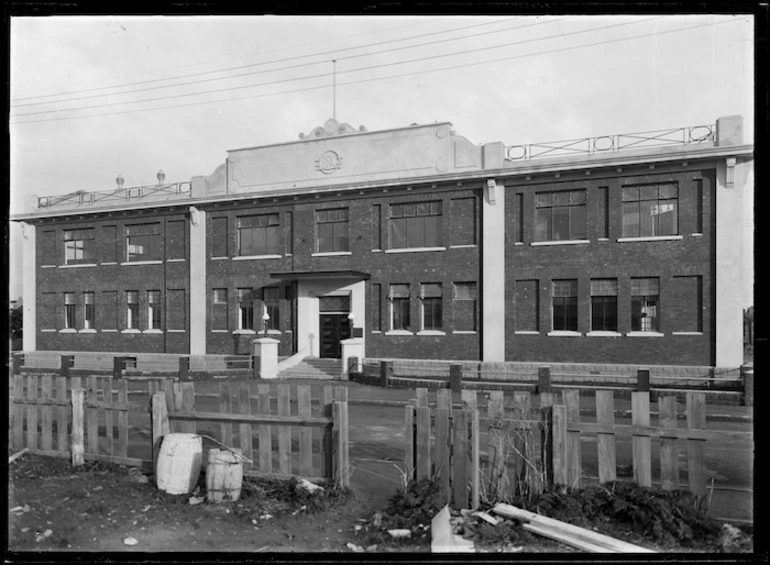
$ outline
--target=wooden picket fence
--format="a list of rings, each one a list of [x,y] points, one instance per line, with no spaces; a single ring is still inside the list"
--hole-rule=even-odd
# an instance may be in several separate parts
[[[631,424],[615,423],[615,403],[613,391],[595,391],[595,422],[580,421],[580,389],[564,389],[560,393],[542,392],[536,395],[526,392],[507,394],[500,390],[487,392],[484,406],[479,405],[477,391],[462,390],[460,408],[453,408],[451,390],[437,389],[435,407],[430,407],[427,388],[417,388],[417,397],[406,409],[406,430],[405,463],[412,479],[427,477],[440,478],[445,488],[448,499],[455,508],[478,507],[481,497],[491,501],[504,501],[510,497],[531,495],[553,487],[579,489],[585,485],[583,446],[580,440],[588,434],[596,435],[598,480],[602,484],[617,480],[616,441],[630,436],[633,480],[641,486],[653,486],[651,438],[659,438],[659,483],[663,489],[680,489],[679,441],[685,442],[687,461],[687,488],[698,497],[706,495],[705,450],[707,439],[726,434],[743,440],[746,433],[706,431],[705,393],[692,391],[686,395],[686,428],[679,428],[676,397],[658,398],[657,426],[651,425],[650,391],[634,391],[631,400]]]
[[[313,480],[332,479],[342,487],[349,484],[347,387],[326,385],[320,391],[320,398],[312,399],[310,385],[269,384],[241,382],[234,386],[228,383],[220,384],[219,412],[196,410],[194,383],[165,378],[148,380],[132,387],[131,394],[146,394],[144,402],[129,402],[128,379],[114,379],[110,376],[64,376],[39,370],[29,371],[16,368],[10,383],[9,447],[16,452],[26,448],[32,453],[73,458],[74,465],[86,460],[102,460],[132,466],[153,465],[158,451],[160,435],[157,431],[198,433],[215,442],[241,449],[244,457],[255,462],[244,464],[244,474],[251,475],[299,476]],[[137,434],[136,428],[149,427],[151,434]],[[129,435],[131,431],[133,444],[133,456],[129,456]],[[165,419],[165,427],[157,418],[161,413]],[[151,409],[153,397],[158,409]],[[256,387],[257,397],[251,396]],[[136,451],[145,455],[137,457]]]

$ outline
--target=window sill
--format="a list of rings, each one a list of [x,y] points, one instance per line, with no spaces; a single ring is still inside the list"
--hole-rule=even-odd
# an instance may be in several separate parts
[[[515,242],[514,245],[517,246],[522,246],[525,244],[522,242]]]
[[[633,331],[625,334],[626,336],[631,337],[664,337],[665,334],[660,332],[644,331]]]
[[[611,240],[610,239],[605,237],[606,238],[598,238],[597,241],[607,242]]]
[[[478,333],[477,331],[471,330],[453,330],[452,333],[454,334],[469,335],[473,335]]]
[[[573,331],[564,331],[557,330],[546,333],[546,335],[550,337],[580,337],[583,335],[581,332]]]
[[[414,248],[408,248],[388,249],[383,252],[387,253],[400,253],[421,252],[446,251],[446,247],[416,247]]]
[[[530,246],[540,246],[563,245],[568,245],[589,244],[591,240],[584,239],[579,240],[564,240],[548,241],[534,242],[530,243]]]
[[[519,330],[521,331],[515,331],[514,334],[521,335],[540,335],[540,331],[523,330]]]
[[[233,261],[250,260],[274,259],[281,259],[283,255],[271,254],[266,255],[262,255],[244,256],[237,256],[232,258]]]
[[[704,332],[672,332],[672,335],[676,335],[695,336],[702,336]]]
[[[183,329],[167,329],[166,332],[169,333],[184,333],[187,331]]]
[[[95,267],[98,265],[95,263],[83,263],[81,264],[67,264],[58,266],[59,269],[77,268],[86,267]]]
[[[151,260],[147,261],[129,261],[120,263],[121,266],[142,265],[159,265],[163,263],[161,260]]]
[[[336,252],[320,252],[312,253],[311,256],[313,257],[336,256],[345,256],[352,255],[352,252],[348,251],[340,251]]]
[[[102,266],[109,265],[117,265],[118,263],[114,261],[110,262],[102,262],[101,264]]]
[[[124,330],[123,330],[119,333],[126,334],[139,334],[142,332],[138,329],[126,329]]]
[[[55,265],[41,265],[41,268],[57,268],[57,266]]]
[[[376,253],[381,253],[382,251],[382,249],[372,249],[371,252]]]
[[[421,330],[423,331],[418,331],[416,335],[423,336],[442,336],[446,335],[446,332],[438,330]]]
[[[223,257],[213,257],[209,258],[213,261],[214,260],[227,260],[230,258],[226,256],[221,256]]]
[[[256,331],[254,330],[244,329],[241,329],[233,331],[233,334],[240,335],[255,335]]]
[[[66,328],[68,329],[63,329],[59,330],[59,333],[77,333],[77,331],[78,330],[74,329]]]
[[[101,329],[103,330],[99,330],[103,333],[118,333],[118,330],[116,329]]]
[[[41,333],[56,333],[57,331],[58,330],[52,329],[40,329]]]
[[[450,245],[450,249],[458,249],[471,248],[475,248],[478,246],[475,244],[463,244],[459,245]]]
[[[222,329],[214,329],[210,331],[213,333],[230,333],[230,330]],[[178,329],[177,331],[179,331]]]
[[[684,236],[680,235],[671,235],[667,236],[659,236],[637,237],[624,237],[616,239],[619,242],[624,242],[647,241],[667,241],[682,240]]]
[[[283,332],[279,330],[271,329],[269,329],[267,333],[269,334],[267,335],[282,335]],[[264,330],[263,332],[259,332],[263,335],[264,335]]]
[[[702,237],[703,235],[703,233],[692,233],[691,236],[696,237]]]
[[[373,330],[369,333],[376,334],[381,334],[384,333],[380,330]]]
[[[172,263],[185,262],[186,259],[182,258],[178,258],[174,259],[168,259],[167,261],[168,263]]]
[[[148,329],[141,332],[144,334],[162,334],[163,332],[162,330],[158,329]]]
[[[414,333],[410,331],[406,330],[391,330],[386,332],[385,331],[385,335],[404,336],[409,336],[414,335]]]
[[[618,337],[622,336],[622,333],[613,331],[591,331],[586,334],[586,336],[591,337]]]
[[[97,333],[97,330],[95,329],[82,329],[78,331],[78,333],[89,334],[93,334]]]

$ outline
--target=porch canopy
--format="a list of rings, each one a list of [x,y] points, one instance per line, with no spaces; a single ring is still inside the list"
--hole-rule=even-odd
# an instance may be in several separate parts
[[[314,270],[312,271],[285,271],[270,273],[270,277],[275,279],[290,280],[336,279],[368,280],[372,275],[360,271],[350,270]]]

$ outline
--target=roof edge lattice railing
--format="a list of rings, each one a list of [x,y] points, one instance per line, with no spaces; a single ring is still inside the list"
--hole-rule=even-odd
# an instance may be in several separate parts
[[[133,200],[147,200],[154,201],[161,200],[184,199],[191,197],[191,181],[123,188],[100,191],[87,191],[81,190],[59,196],[43,196],[37,197],[37,209],[44,209],[56,208],[61,209],[74,209],[122,203]]]

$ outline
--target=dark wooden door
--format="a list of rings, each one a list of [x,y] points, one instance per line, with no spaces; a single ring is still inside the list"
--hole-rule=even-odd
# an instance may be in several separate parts
[[[322,313],[320,316],[320,357],[325,358],[341,358],[341,348],[340,341],[351,337],[350,325],[346,314],[330,314]]]

